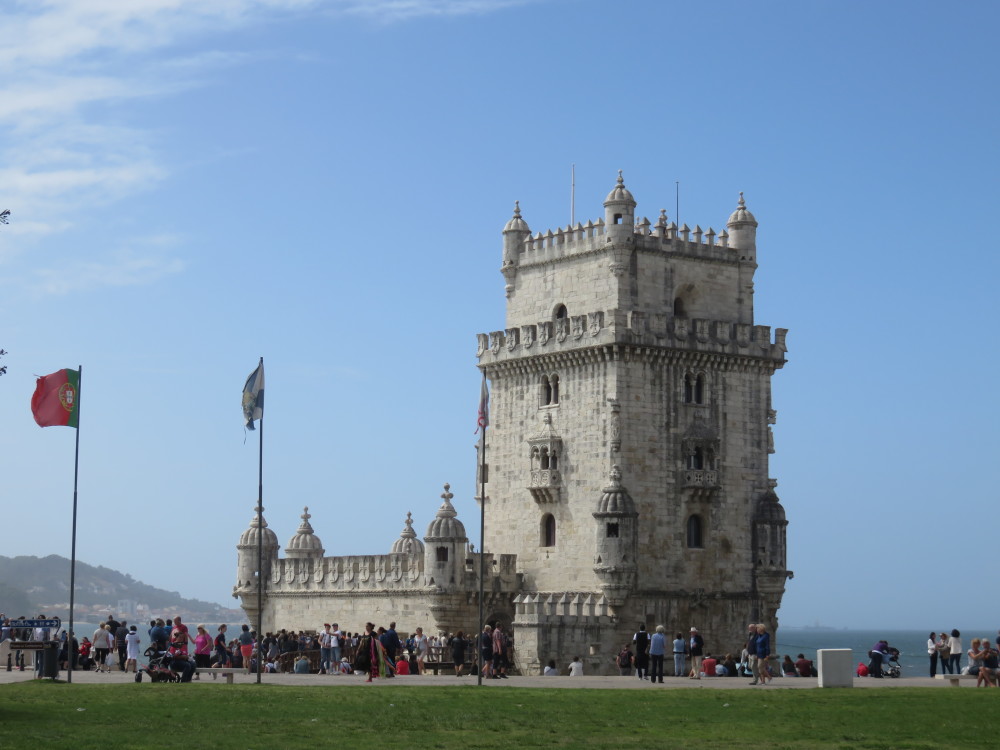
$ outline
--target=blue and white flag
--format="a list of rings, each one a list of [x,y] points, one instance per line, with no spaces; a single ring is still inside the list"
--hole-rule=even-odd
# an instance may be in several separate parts
[[[263,418],[264,392],[264,372],[263,357],[259,364],[246,380],[242,398],[242,405],[246,428],[254,431],[254,421]]]

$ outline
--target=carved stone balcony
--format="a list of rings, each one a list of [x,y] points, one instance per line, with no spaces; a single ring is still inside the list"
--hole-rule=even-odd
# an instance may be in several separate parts
[[[718,471],[714,470],[690,469],[682,470],[681,477],[681,486],[685,488],[706,489],[715,489],[719,487]]]
[[[551,469],[537,469],[531,471],[531,477],[528,489],[537,503],[552,503],[559,502],[561,486],[561,476],[558,470]]]

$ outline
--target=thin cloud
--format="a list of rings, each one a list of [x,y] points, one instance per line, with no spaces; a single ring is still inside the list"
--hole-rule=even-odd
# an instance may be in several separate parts
[[[39,269],[34,272],[32,280],[28,283],[30,293],[40,296],[64,295],[71,292],[92,291],[107,287],[124,287],[150,284],[166,276],[184,271],[185,264],[182,260],[164,255],[154,250],[150,250],[151,246],[173,244],[173,239],[167,236],[155,236],[134,241],[138,249],[122,249],[104,260],[77,261],[64,264],[56,268]]]

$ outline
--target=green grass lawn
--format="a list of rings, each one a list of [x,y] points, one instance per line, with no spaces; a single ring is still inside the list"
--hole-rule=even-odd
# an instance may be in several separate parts
[[[199,748],[257,750],[335,746],[353,749],[374,748],[727,748],[756,745],[769,750],[781,748],[994,748],[1000,741],[1000,691],[921,688],[763,691],[535,689],[456,687],[298,687],[265,685],[177,684],[76,685],[36,681],[0,686],[0,748]]]

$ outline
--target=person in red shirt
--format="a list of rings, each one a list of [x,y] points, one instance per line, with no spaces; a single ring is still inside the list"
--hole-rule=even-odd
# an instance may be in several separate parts
[[[395,674],[401,676],[411,674],[409,664],[407,660],[408,655],[405,651],[401,653],[399,658],[395,665]]]
[[[800,653],[797,657],[795,664],[796,670],[801,677],[812,677],[813,662],[805,658],[803,654]]]
[[[703,672],[706,677],[716,677],[716,670],[717,660],[710,654],[706,656],[702,662],[702,667],[700,671]]]

